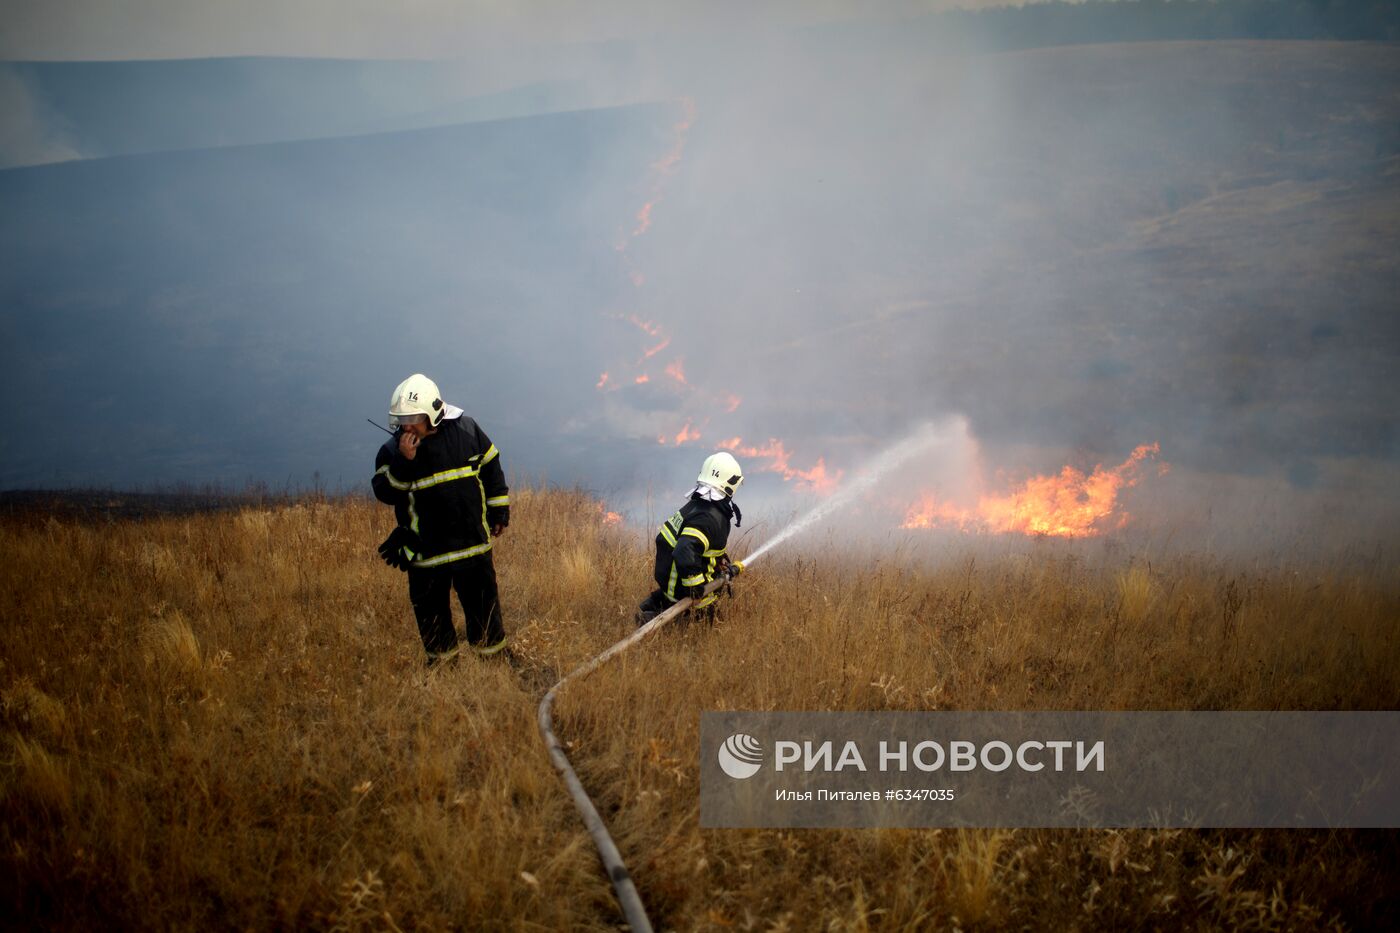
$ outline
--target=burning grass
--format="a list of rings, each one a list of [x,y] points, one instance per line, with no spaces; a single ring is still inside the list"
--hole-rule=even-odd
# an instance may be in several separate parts
[[[629,632],[632,606],[648,588],[648,535],[609,523],[597,503],[571,492],[521,492],[497,562],[518,665],[474,660],[425,677],[401,577],[376,562],[372,547],[387,531],[388,511],[358,499],[128,522],[9,518],[0,527],[7,626],[0,680],[3,756],[0,760],[0,906],[29,926],[405,928],[479,927],[616,929],[618,915],[588,839],[544,753],[533,723],[539,695],[562,673]],[[1169,831],[700,831],[697,824],[698,712],[705,709],[1393,709],[1400,699],[1399,597],[1391,580],[1351,573],[1108,557],[1073,543],[1039,542],[1026,552],[926,563],[880,556],[820,561],[778,552],[740,583],[718,626],[667,630],[565,692],[556,708],[559,732],[618,840],[658,929],[1141,928],[1234,926],[1267,929],[1396,927],[1398,847],[1394,832]]]

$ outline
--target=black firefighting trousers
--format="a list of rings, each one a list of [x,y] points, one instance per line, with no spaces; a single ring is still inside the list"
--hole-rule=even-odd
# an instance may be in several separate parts
[[[635,616],[634,620],[639,627],[676,604],[667,597],[664,590],[656,589],[642,601]],[[682,618],[689,620],[692,616],[708,623],[714,623],[717,616],[718,602],[714,602],[700,609],[688,609],[682,614]]]
[[[454,562],[433,568],[408,570],[409,594],[423,644],[430,658],[447,654],[458,646],[458,637],[452,621],[450,595],[455,588],[465,619],[465,639],[471,647],[484,653],[492,653],[504,646],[506,637],[499,604],[497,582],[491,553]]]

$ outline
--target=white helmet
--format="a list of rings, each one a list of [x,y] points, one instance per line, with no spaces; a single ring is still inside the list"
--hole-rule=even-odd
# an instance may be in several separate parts
[[[727,452],[719,451],[706,458],[696,482],[710,486],[722,492],[727,496],[732,496],[743,481],[742,469],[733,455]]]
[[[399,384],[392,393],[389,411],[389,423],[394,426],[413,423],[426,419],[434,428],[439,425],[445,413],[445,406],[436,384],[424,374],[414,374]]]

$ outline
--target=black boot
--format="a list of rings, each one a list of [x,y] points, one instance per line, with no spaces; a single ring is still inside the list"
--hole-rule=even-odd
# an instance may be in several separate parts
[[[639,627],[648,623],[671,605],[664,592],[658,589],[652,592],[639,606],[634,618],[635,623]]]

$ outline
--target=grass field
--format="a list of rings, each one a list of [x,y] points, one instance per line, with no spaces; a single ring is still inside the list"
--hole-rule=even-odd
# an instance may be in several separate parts
[[[389,509],[354,498],[133,521],[12,514],[0,523],[5,640],[0,662],[3,746],[0,777],[0,915],[29,928],[616,929],[621,919],[590,841],[545,753],[533,720],[540,695],[565,672],[631,631],[631,609],[649,587],[649,533],[604,526],[599,505],[578,493],[519,491],[512,525],[496,554],[515,663],[471,659],[427,676],[401,576],[378,562],[372,548],[390,528]],[[925,563],[906,555],[817,558],[778,551],[739,583],[718,624],[665,630],[565,692],[556,707],[557,730],[610,826],[658,929],[1371,929],[1400,927],[1400,846],[1393,831],[700,831],[696,750],[702,709],[1393,709],[1400,703],[1400,598],[1393,577],[1119,556],[1094,558],[1050,542],[1027,552]]]

